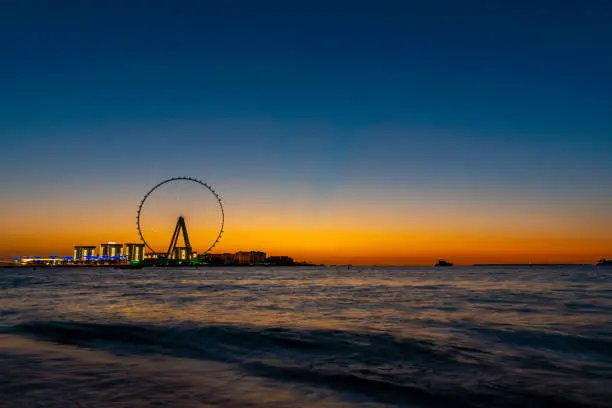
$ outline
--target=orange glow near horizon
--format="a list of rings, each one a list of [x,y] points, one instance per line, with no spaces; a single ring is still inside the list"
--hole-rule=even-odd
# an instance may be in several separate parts
[[[213,252],[235,252],[241,250],[261,250],[271,255],[288,255],[298,260],[329,264],[378,265],[430,265],[442,256],[458,264],[489,263],[574,263],[593,263],[599,258],[609,256],[612,249],[612,222],[604,216],[598,205],[534,203],[465,197],[443,200],[426,191],[415,195],[418,200],[400,196],[378,201],[372,199],[341,196],[313,198],[292,194],[286,196],[258,194],[238,190],[232,195],[231,188],[225,203],[226,220],[224,237]],[[103,242],[139,242],[135,227],[135,210],[138,196],[137,192],[120,196],[108,196],[101,194],[50,195],[36,198],[17,197],[12,201],[4,200],[3,215],[0,224],[0,257],[5,259],[22,255],[71,254],[74,245],[98,245]],[[214,232],[190,223],[187,215],[186,220],[193,247],[200,251],[214,237]],[[172,224],[166,234],[169,242],[172,231]]]

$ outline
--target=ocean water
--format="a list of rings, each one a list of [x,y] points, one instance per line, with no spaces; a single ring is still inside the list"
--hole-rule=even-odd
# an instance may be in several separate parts
[[[483,268],[227,268],[114,270],[105,268],[0,269],[0,407],[430,407],[612,407],[612,268],[577,267]]]

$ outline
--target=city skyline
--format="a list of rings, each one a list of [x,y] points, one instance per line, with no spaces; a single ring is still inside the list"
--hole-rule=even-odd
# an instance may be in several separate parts
[[[82,265],[104,265],[139,264],[146,266],[157,266],[159,261],[163,265],[177,266],[181,264],[185,265],[202,266],[207,264],[216,265],[235,265],[239,266],[250,265],[314,265],[304,261],[297,261],[286,255],[268,255],[265,251],[253,250],[246,251],[242,250],[234,253],[217,253],[209,252],[199,253],[186,246],[174,246],[173,256],[168,252],[146,252],[146,244],[130,242],[120,243],[110,241],[94,245],[75,245],[71,256],[52,254],[46,256],[36,255],[23,255],[12,259],[11,266],[31,266]]]
[[[448,258],[460,265],[466,265],[478,263],[592,263],[596,259],[605,257],[592,250],[598,242],[594,242],[589,255],[578,257],[568,257],[568,252],[547,252],[542,251],[543,244],[547,243],[545,239],[539,240],[535,238],[530,241],[531,247],[531,256],[520,258],[509,257],[501,258],[497,254],[493,256],[487,256],[486,251],[475,253],[464,249],[458,244],[459,250],[447,250],[444,256],[427,250],[427,244],[431,245],[435,242],[440,242],[441,235],[434,234],[427,236],[423,234],[413,241],[422,243],[420,248],[414,246],[409,250],[405,250],[403,256],[395,259],[392,251],[387,251],[382,257],[378,248],[378,254],[369,257],[367,252],[360,255],[354,255],[354,252],[347,253],[341,250],[324,258],[313,257],[313,253],[305,251],[296,251],[297,258],[319,263],[336,264],[375,265],[427,265],[439,258]],[[96,252],[102,255],[104,246],[144,245],[136,240],[124,239],[92,244]],[[62,248],[58,245],[53,246],[56,250],[39,252],[43,254],[51,253],[63,255],[72,251],[74,240],[70,246]],[[244,251],[245,246],[226,249],[220,242],[217,250],[210,253],[231,253]],[[490,245],[500,245],[500,239],[489,235],[482,239]],[[337,236],[332,238],[348,240],[356,238],[342,230]],[[9,256],[12,257],[26,255],[31,256],[37,251],[27,250],[18,255],[14,253]],[[97,241],[90,238],[87,242],[83,241],[79,246],[89,245]],[[411,254],[413,262],[405,262],[405,253]],[[570,256],[582,252],[582,248],[578,248],[569,253]],[[399,241],[397,236],[386,237],[388,242],[394,240]],[[515,242],[525,245],[525,239],[519,238]],[[263,245],[252,245],[249,247],[262,249]],[[284,248],[292,248],[290,241]],[[52,247],[45,242],[43,248]],[[602,245],[601,253],[605,251],[606,247]],[[196,246],[194,252],[199,253]],[[508,242],[505,238],[501,243]],[[308,238],[318,238],[312,235]],[[126,244],[119,244],[122,240]],[[526,254],[523,249],[522,254]]]
[[[0,12],[0,36],[7,39],[0,67],[0,138],[4,152],[0,164],[0,259],[31,253],[56,253],[79,242],[139,242],[134,225],[136,206],[148,187],[172,175],[194,175],[218,187],[226,199],[226,232],[217,249],[226,253],[252,247],[324,264],[428,265],[442,256],[458,264],[550,262],[590,263],[612,255],[611,133],[612,49],[609,3],[559,1],[553,6],[520,2],[487,5],[444,1],[437,5],[382,2],[367,6],[356,4],[350,9],[315,2],[304,8],[277,4],[272,12],[263,6],[194,5],[188,14],[177,4],[136,7],[110,2],[94,7],[30,7],[15,1]],[[197,250],[208,237],[208,232],[190,224],[190,235]]]
[[[232,199],[224,201],[227,213],[225,235],[218,245],[220,252],[237,252],[247,248],[261,248],[269,252],[290,253],[300,259],[326,264],[385,265],[427,265],[439,258],[449,258],[458,264],[491,263],[591,263],[596,259],[608,256],[609,241],[605,239],[607,225],[588,220],[596,206],[579,208],[578,203],[565,202],[566,213],[550,213],[550,207],[542,204],[539,212],[532,206],[532,218],[525,217],[517,208],[524,211],[525,205],[489,198],[489,203],[484,199],[486,191],[482,191],[484,204],[476,208],[471,201],[454,201],[455,209],[450,216],[444,212],[444,206],[432,200],[421,203],[376,201],[369,197],[363,197],[359,204],[353,204],[350,209],[363,211],[351,214],[341,207],[330,213],[318,215],[316,219],[299,218],[304,212],[298,211],[291,217],[285,216],[285,230],[270,230],[253,222],[253,218],[266,225],[272,224],[274,215],[289,204],[286,197],[282,204],[273,205],[273,215],[261,211],[266,202],[254,205],[252,218],[238,222],[234,219]],[[55,229],[61,223],[65,235],[56,235],[52,245],[42,233],[38,247],[33,239],[2,247],[4,259],[35,253],[60,253],[76,243],[107,242],[109,237],[118,242],[139,242],[136,230],[132,227],[135,215],[132,205],[118,205],[125,210],[119,213],[109,202],[108,213],[97,212],[97,221],[102,220],[107,229],[100,240],[99,231],[89,231],[87,217],[70,223],[72,214],[64,214],[68,218],[45,221],[47,228]],[[585,231],[584,226],[601,228],[602,238],[563,237],[563,231]],[[196,226],[190,227],[196,251],[213,237],[214,231],[200,231]],[[404,209],[409,209],[411,220],[410,225],[396,225]],[[332,231],[320,229],[332,218],[343,227]],[[491,228],[490,233],[479,235],[472,232],[476,225]],[[537,235],[538,226],[529,223],[539,222],[553,236]],[[378,223],[378,231],[364,233],[360,228]],[[377,206],[381,209],[373,216],[365,211]],[[469,226],[464,219],[452,219],[457,213],[469,218]],[[294,199],[293,205],[304,207],[304,202]],[[503,236],[504,229],[514,233],[514,237]],[[162,235],[166,238],[171,235],[171,227]],[[20,225],[20,218],[13,218],[15,225]],[[578,215],[569,211],[580,208]],[[48,211],[51,203],[47,202],[44,210]],[[410,228],[412,234],[402,231]],[[529,237],[520,236],[528,231]],[[317,251],[317,246],[327,249]],[[236,200],[243,202],[239,194]]]

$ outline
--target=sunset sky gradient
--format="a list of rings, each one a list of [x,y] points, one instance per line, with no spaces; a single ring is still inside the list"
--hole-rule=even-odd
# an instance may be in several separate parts
[[[0,259],[22,255],[71,254],[73,244],[136,241],[135,212],[143,193],[164,178],[183,175],[201,178],[213,184],[225,197],[226,233],[216,252],[259,250],[316,262],[366,264],[432,264],[440,256],[462,264],[504,262],[593,262],[612,253],[612,26],[612,1],[499,2],[446,0],[416,5],[406,1],[356,2],[349,8],[318,2],[164,2],[97,2],[62,2],[62,7],[35,1],[0,5],[0,143]],[[203,247],[213,234],[188,224],[196,248]]]

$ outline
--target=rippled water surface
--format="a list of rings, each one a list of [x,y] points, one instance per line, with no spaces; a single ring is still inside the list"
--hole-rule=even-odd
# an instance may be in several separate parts
[[[0,269],[0,407],[143,407],[341,407],[352,406],[381,407],[503,407],[610,406],[612,402],[612,268],[578,267],[527,268],[353,268],[228,268],[116,270],[105,268]]]

